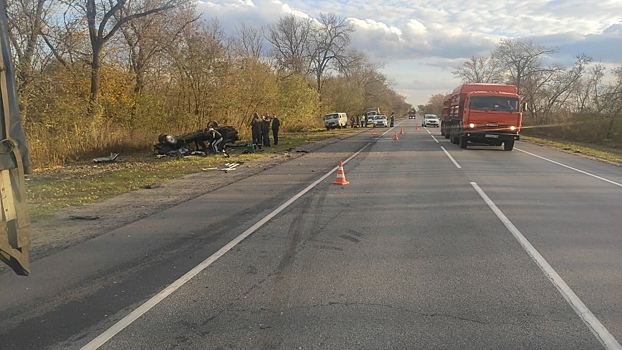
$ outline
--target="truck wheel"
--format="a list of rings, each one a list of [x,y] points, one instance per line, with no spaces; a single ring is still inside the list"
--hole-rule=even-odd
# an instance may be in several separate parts
[[[452,133],[450,136],[451,142],[453,144],[459,144],[459,139],[458,135]]]
[[[514,145],[514,140],[507,140],[509,141],[504,141],[504,150],[507,151],[511,151],[513,149]]]
[[[467,148],[468,140],[467,136],[461,134],[459,137],[459,147],[463,149],[465,149]]]

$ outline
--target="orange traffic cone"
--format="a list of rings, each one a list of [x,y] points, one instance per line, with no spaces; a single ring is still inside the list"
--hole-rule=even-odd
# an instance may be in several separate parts
[[[419,126],[417,124],[416,129],[417,130],[419,130]]]
[[[398,135],[397,137],[397,132],[395,132],[394,135],[393,140],[399,140]]]
[[[400,135],[404,135],[403,129],[400,129]]]
[[[375,131],[374,129],[372,135],[377,135],[376,129]]]
[[[344,171],[342,161],[339,162],[339,167],[338,167],[336,180],[332,183],[334,184],[341,185],[347,185],[350,183],[346,180]]]

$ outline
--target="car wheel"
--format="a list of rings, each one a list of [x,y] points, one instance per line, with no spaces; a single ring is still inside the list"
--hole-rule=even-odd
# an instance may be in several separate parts
[[[511,151],[513,149],[514,145],[514,140],[506,140],[508,141],[504,141],[504,150],[507,151]]]

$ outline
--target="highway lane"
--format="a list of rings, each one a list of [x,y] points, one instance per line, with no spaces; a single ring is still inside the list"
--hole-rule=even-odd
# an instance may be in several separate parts
[[[477,151],[453,149],[451,154],[463,167],[468,177],[479,184],[502,209],[510,219],[547,260],[594,314],[620,339],[622,335],[622,291],[610,287],[622,284],[622,258],[620,241],[622,234],[622,168],[528,144],[523,143],[508,157],[500,157],[488,147],[472,147]],[[490,160],[500,163],[504,172],[491,171],[483,164],[490,164]],[[440,142],[446,147],[452,144]]]
[[[38,349],[60,344],[60,348],[77,348],[82,339],[96,336],[89,327],[95,327],[97,332],[117,316],[124,314],[164,288],[260,219],[299,190],[299,187],[317,179],[317,175],[335,167],[339,159],[346,157],[367,144],[369,137],[353,141],[349,139],[341,141],[338,147],[328,146],[290,162],[287,170],[280,169],[275,172],[266,172],[130,224],[32,263],[32,275],[26,278],[7,273],[0,274],[0,342],[4,349]],[[201,177],[197,177],[199,187]]]
[[[505,348],[542,348],[587,349],[603,347],[469,184],[478,181],[505,212],[523,212],[522,206],[515,208],[502,199],[507,187],[516,191],[525,186],[523,177],[532,177],[541,165],[516,175],[495,173],[495,169],[513,169],[518,156],[524,164],[532,161],[525,154],[492,150],[498,157],[480,153],[456,154],[455,159],[464,165],[460,170],[447,160],[437,144],[411,128],[397,141],[385,136],[346,165],[348,187],[332,186],[329,178],[285,213],[277,217],[240,244],[234,253],[226,255],[175,294],[112,339],[104,348],[125,348],[136,345],[193,348],[422,348]],[[619,330],[618,307],[612,306],[597,315],[605,317],[608,328]],[[549,215],[550,228],[546,222],[538,224],[539,232],[556,231],[561,224]],[[529,191],[533,195],[524,197],[537,202],[551,195],[540,191]],[[602,288],[614,302],[617,289],[606,283]],[[573,241],[553,240],[562,250]],[[488,159],[487,167],[473,166],[481,158]],[[615,217],[608,232],[615,241]],[[586,296],[595,307],[608,305]],[[609,264],[619,267],[619,258],[611,257]],[[604,279],[616,282],[615,274]],[[588,210],[587,216],[599,214]]]
[[[148,280],[154,287],[144,288],[123,304],[117,301],[119,291],[83,293],[82,307],[108,313],[76,322],[75,303],[60,303],[64,311],[44,310],[27,325],[19,324],[13,329],[27,333],[56,311],[60,323],[46,332],[62,334],[36,342],[15,344],[45,345],[54,348],[79,348],[117,322],[182,273],[173,273],[170,263],[185,272],[200,260],[245,230],[358,149],[363,151],[344,164],[349,186],[332,185],[333,173],[216,261],[101,346],[110,349],[145,348],[318,348],[376,348],[511,349],[531,348],[602,349],[602,345],[473,188],[476,182],[563,278],[616,339],[621,339],[620,256],[620,187],[518,151],[505,152],[491,146],[462,150],[436,135],[439,144],[423,129],[415,130],[415,121],[407,120],[381,138],[371,136],[371,130],[228,187],[157,216],[135,224],[130,231],[159,228],[165,233],[192,219],[210,226],[211,234],[193,235],[161,244],[168,249],[167,258],[148,260],[139,268],[124,268],[121,275],[109,273],[127,287],[138,288]],[[586,169],[620,183],[620,169],[518,142],[517,148]],[[189,208],[204,208],[219,202],[218,220],[195,217],[201,213]],[[443,146],[462,167],[458,169],[439,147]],[[231,212],[249,199],[254,205]],[[401,127],[406,132],[395,141],[392,137]],[[66,332],[61,322],[78,323]],[[106,280],[94,279],[105,290]],[[144,277],[157,270],[161,276]],[[231,215],[235,223],[223,225]],[[119,304],[106,310],[105,303]]]

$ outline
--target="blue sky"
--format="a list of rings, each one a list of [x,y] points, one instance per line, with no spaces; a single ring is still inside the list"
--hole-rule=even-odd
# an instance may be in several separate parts
[[[431,95],[449,92],[460,83],[451,72],[473,56],[488,56],[500,39],[507,38],[528,40],[560,50],[546,61],[570,66],[580,53],[588,54],[597,62],[609,67],[622,67],[622,0],[600,0],[596,2],[585,0],[471,0],[453,1],[441,0],[325,1],[279,0],[196,0],[196,7],[206,20],[216,17],[227,33],[233,33],[235,26],[243,22],[256,28],[275,23],[282,16],[292,14],[303,17],[318,18],[320,13],[332,13],[351,22],[355,29],[350,47],[366,52],[372,61],[384,64],[383,73],[394,82],[393,89],[406,96],[406,101],[414,105],[426,104]]]

